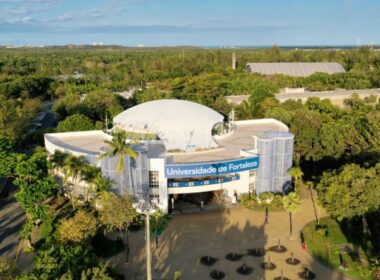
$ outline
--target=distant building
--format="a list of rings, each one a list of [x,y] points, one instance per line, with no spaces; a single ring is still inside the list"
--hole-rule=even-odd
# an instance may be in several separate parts
[[[329,74],[342,73],[346,72],[344,68],[338,63],[328,62],[298,62],[296,63],[248,63],[246,66],[246,70],[251,73],[258,73],[264,75],[272,75],[281,74],[296,77],[306,77],[318,72],[328,73]]]

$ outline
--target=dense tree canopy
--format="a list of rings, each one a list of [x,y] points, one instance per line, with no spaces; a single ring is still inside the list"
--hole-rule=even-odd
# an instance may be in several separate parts
[[[340,220],[345,219],[350,219],[360,217],[367,213],[378,210],[380,206],[380,164],[378,164],[374,167],[370,168],[363,168],[355,164],[348,164],[339,170],[325,173],[317,187],[319,192],[319,198],[323,206],[335,217]]]
[[[56,244],[51,247],[47,247],[40,250],[35,260],[36,266],[31,275],[33,275],[39,279],[57,279],[69,272],[73,277],[73,279],[80,279],[82,271],[86,271],[90,267],[97,266],[97,260],[95,255],[89,246],[84,246],[69,244],[59,245],[61,244]]]
[[[24,157],[24,156],[13,151],[14,146],[14,142],[8,139],[4,138],[0,138],[0,177],[10,177],[15,175],[15,170],[18,163],[21,162]]]
[[[343,159],[357,158],[368,155],[375,155],[380,153],[380,143],[379,138],[380,128],[379,124],[380,120],[380,112],[375,105],[365,103],[360,98],[360,105],[351,106],[342,109],[332,105],[329,100],[320,100],[317,98],[309,98],[305,104],[293,101],[287,101],[266,111],[265,116],[275,118],[285,123],[290,127],[290,131],[295,134],[295,143],[294,148],[295,158],[298,162],[301,159],[316,162],[326,158]],[[347,103],[357,103],[357,97],[353,96]]]
[[[56,127],[57,132],[81,131],[95,130],[95,127],[91,119],[83,115],[79,114],[75,114],[70,116],[69,116],[62,121],[58,123],[57,129]]]
[[[259,83],[276,89],[286,87],[304,87],[310,90],[329,90],[339,88],[354,89],[380,87],[380,54],[364,47],[350,50],[308,50],[282,49],[275,46],[268,49],[235,49],[239,68],[233,72],[230,68],[232,50],[223,49],[173,48],[151,49],[147,48],[141,49],[110,47],[106,48],[98,47],[93,48],[87,47],[30,49],[0,49],[0,135],[18,139],[27,128],[39,109],[41,100],[56,98],[54,109],[64,118],[74,114],[81,114],[90,118],[93,122],[104,122],[106,114],[110,119],[130,105],[113,92],[135,91],[134,102],[138,103],[161,98],[176,98],[194,101],[211,107],[226,115],[231,111],[231,107],[223,97],[227,95],[251,94]],[[340,63],[350,72],[331,75],[318,73],[305,78],[290,77],[282,75],[268,76],[247,73],[244,68],[247,62],[312,62],[331,61]],[[255,107],[256,115],[261,115],[264,110],[275,106],[274,100],[266,100],[261,107]],[[99,123],[96,127],[105,127]]]

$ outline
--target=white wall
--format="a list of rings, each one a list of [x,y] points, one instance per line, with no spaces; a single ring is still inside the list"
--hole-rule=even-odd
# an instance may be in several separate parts
[[[158,190],[159,198],[160,198],[158,207],[165,213],[169,212],[168,211],[168,195],[167,180],[165,177],[165,158],[152,158],[150,159],[149,160],[149,171],[158,171],[159,173],[159,186]],[[154,188],[149,190],[154,193],[155,192]]]
[[[201,186],[181,187],[168,187],[168,193],[171,194],[197,193],[202,192],[221,190],[228,190],[228,197],[233,197],[235,190],[239,194],[244,193],[248,193],[249,189],[249,171],[239,172],[240,178],[239,180],[223,183],[208,185]]]

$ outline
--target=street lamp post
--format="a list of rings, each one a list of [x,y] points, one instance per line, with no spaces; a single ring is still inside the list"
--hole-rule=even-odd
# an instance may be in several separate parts
[[[137,212],[144,215],[145,217],[145,224],[146,246],[146,262],[147,280],[152,280],[151,258],[151,253],[150,232],[150,215],[156,213],[156,207],[155,207],[157,203],[156,199],[149,200],[141,199],[137,202],[132,204],[134,208],[135,208]]]

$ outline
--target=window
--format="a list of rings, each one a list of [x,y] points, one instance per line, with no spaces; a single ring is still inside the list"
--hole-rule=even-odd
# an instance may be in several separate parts
[[[255,192],[255,183],[250,183],[249,186],[249,191],[251,192]]]
[[[157,171],[149,171],[149,184],[150,188],[159,188],[159,172]]]
[[[159,194],[150,194],[149,196],[150,200],[155,199],[156,199],[159,204],[160,199],[159,201]]]

